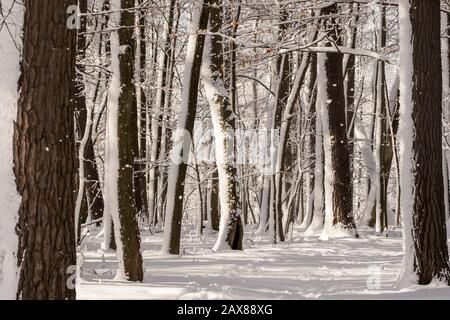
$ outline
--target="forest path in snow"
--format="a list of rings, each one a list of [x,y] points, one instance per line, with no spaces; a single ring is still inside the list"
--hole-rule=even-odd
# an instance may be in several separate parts
[[[276,299],[450,299],[450,288],[432,285],[425,287],[413,286],[396,290],[395,285],[403,256],[401,238],[394,233],[389,237],[382,237],[362,232],[361,239],[339,239],[321,242],[317,237],[304,238],[300,232],[295,232],[290,240],[275,246],[263,241],[248,240],[252,238],[247,232],[245,251],[240,252],[227,252],[215,253],[210,249],[214,245],[215,235],[204,236],[200,239],[191,232],[195,228],[186,228],[182,242],[182,256],[161,255],[162,234],[151,235],[147,232],[143,233],[142,249],[145,274],[144,283],[140,284],[114,281],[117,264],[115,253],[103,253],[100,249],[101,239],[88,235],[82,245],[82,255],[78,255],[82,265],[82,279],[77,285],[77,299]],[[90,230],[94,235],[97,230]]]

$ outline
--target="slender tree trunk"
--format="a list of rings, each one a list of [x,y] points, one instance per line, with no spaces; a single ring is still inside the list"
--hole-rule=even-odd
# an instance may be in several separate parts
[[[219,192],[218,175],[218,171],[215,169],[209,182],[208,190],[207,203],[208,221],[211,229],[215,231],[219,231],[220,224],[219,203]]]
[[[197,107],[198,89],[200,77],[200,71],[205,39],[203,31],[207,29],[209,16],[209,0],[200,0],[193,3],[194,9],[193,20],[191,24],[190,36],[187,50],[188,54],[185,64],[185,72],[183,84],[183,91],[177,130],[174,137],[174,143],[172,151],[172,163],[169,170],[167,194],[167,204],[165,217],[164,234],[164,239],[162,251],[171,254],[179,254],[180,250],[180,243],[185,184],[187,167],[187,162],[189,158],[190,147]]]
[[[95,102],[98,94],[101,78],[101,70],[98,75],[98,79],[94,93],[93,101],[86,102],[87,89],[85,86],[85,78],[86,41],[86,19],[82,17],[79,31],[77,35],[78,71],[78,80],[76,86],[75,110],[77,115],[77,139],[79,143],[78,149],[79,165],[79,177],[78,194],[75,211],[75,220],[78,228],[77,239],[81,231],[81,224],[85,223],[89,215],[92,220],[98,220],[103,217],[104,205],[97,164],[92,137],[94,116],[92,106]],[[83,0],[79,2],[80,13],[87,13],[87,0]]]
[[[308,124],[309,132],[306,133],[306,147],[307,161],[311,163],[308,167],[308,171],[305,178],[306,186],[306,213],[301,226],[301,230],[306,230],[311,224],[314,212],[314,193],[315,177],[314,170],[315,166],[316,142],[316,117],[315,113],[316,111],[317,89],[317,55],[312,55],[309,67],[308,102],[308,108],[306,112],[306,119]]]
[[[376,232],[380,233],[387,228],[387,192],[388,182],[391,166],[391,162],[387,163],[389,155],[388,154],[391,149],[390,142],[386,140],[389,139],[387,121],[386,92],[385,83],[386,85],[385,64],[383,61],[376,61],[376,67],[374,89],[374,99],[376,107],[375,124],[374,151],[376,163],[376,171],[378,174],[376,181],[372,181],[376,188],[377,192],[375,207],[372,216],[372,220],[368,225],[375,226]],[[376,7],[375,21],[376,27],[376,47],[380,52],[386,46],[386,10],[384,6]]]
[[[135,12],[135,35],[136,39],[135,44],[135,81],[137,117],[137,145],[138,152],[134,166],[134,171],[135,201],[137,211],[139,216],[148,218],[147,184],[146,173],[146,167],[145,163],[146,157],[146,123],[147,103],[145,85],[144,87],[146,64],[146,49],[145,42],[146,38],[145,25],[146,20],[145,18],[146,14],[142,14],[138,11]],[[144,2],[141,0],[135,0],[135,6],[138,7]]]
[[[112,17],[110,23],[111,28],[121,27],[118,31],[111,32],[111,55],[112,81],[109,90],[106,140],[105,171],[105,212],[111,215],[114,225],[114,229],[119,265],[118,279],[124,279],[130,281],[143,281],[142,257],[140,251],[140,238],[137,217],[137,208],[135,203],[134,168],[135,161],[139,154],[138,145],[136,95],[134,80],[135,43],[133,38],[135,14],[127,8],[134,8],[134,0],[115,0],[111,2],[112,8],[115,12]],[[107,233],[105,228],[105,239]]]
[[[155,210],[155,203],[157,202],[158,172],[158,168],[157,163],[159,155],[161,151],[162,133],[162,126],[164,107],[168,90],[169,68],[172,48],[171,41],[173,25],[173,22],[176,0],[169,0],[164,2],[168,5],[167,17],[165,17],[162,44],[159,53],[157,75],[157,90],[155,103],[152,111],[151,140],[152,139],[150,156],[151,166],[149,172],[149,205],[154,212]]]
[[[22,197],[17,228],[19,246],[17,255],[20,272],[17,295],[18,299],[75,299],[75,288],[67,285],[69,267],[76,265],[75,246],[75,226],[74,219],[76,180],[76,152],[74,130],[75,71],[76,31],[66,27],[66,9],[75,2],[67,0],[45,2],[25,0],[25,10],[23,47],[17,121],[14,134],[14,168],[18,192]]]
[[[347,133],[349,141],[349,152],[352,162],[351,167],[353,170],[354,144],[353,140],[354,138],[354,119],[356,112],[355,99],[356,89],[355,85],[356,79],[356,55],[348,55],[345,59],[344,66],[345,74],[346,110],[346,121]],[[359,4],[352,4],[350,12],[356,16],[351,20],[349,28],[348,43],[348,47],[355,49],[356,47],[357,36],[358,32],[357,27],[359,19],[358,18]]]
[[[285,110],[290,91],[290,65],[291,53],[280,53],[276,62],[277,80],[276,96],[275,107],[273,111],[273,119],[272,128],[273,132],[281,131],[284,110]],[[275,171],[271,177],[271,187],[269,204],[271,217],[270,217],[274,222],[273,224],[269,224],[269,233],[274,234],[272,242],[277,243],[277,237],[281,242],[285,241],[282,222],[283,216],[281,200],[279,201],[282,197],[282,177],[282,167],[276,164],[275,163],[276,168]],[[278,41],[281,42],[286,36],[288,26],[287,21],[289,19],[289,15],[285,5],[278,3],[280,19],[278,34]],[[271,141],[272,145],[272,148],[276,148],[277,152],[280,152],[280,147],[276,145],[277,141]],[[282,140],[280,145],[284,144]],[[280,180],[280,184],[276,182]]]

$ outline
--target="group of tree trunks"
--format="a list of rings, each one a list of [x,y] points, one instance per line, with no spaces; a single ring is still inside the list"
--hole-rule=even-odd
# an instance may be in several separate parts
[[[66,25],[66,9],[77,2],[72,0],[40,1],[25,0],[25,13],[19,101],[14,136],[14,168],[18,191],[22,197],[17,228],[19,247],[17,254],[20,271],[17,297],[24,299],[74,299],[76,290],[67,281],[72,266],[76,265],[76,233],[87,220],[87,212],[94,221],[106,214],[113,218],[104,221],[114,228],[126,280],[143,281],[143,272],[138,221],[139,214],[153,220],[158,195],[164,187],[157,183],[157,177],[165,175],[164,170],[157,171],[154,165],[160,157],[164,112],[167,108],[166,90],[172,80],[171,60],[173,47],[170,41],[174,26],[175,0],[170,1],[163,50],[159,63],[162,70],[158,82],[156,113],[152,121],[151,166],[148,178],[143,166],[136,164],[147,146],[147,140],[140,141],[135,79],[136,50],[134,0],[115,0],[123,10],[115,15],[121,28],[114,31],[118,43],[110,43],[116,49],[120,84],[117,119],[118,180],[109,183],[117,184],[117,213],[105,212],[104,200],[109,202],[114,195],[102,192],[89,119],[92,115],[84,100],[82,82],[76,82],[76,56],[85,54],[86,40]],[[418,284],[427,284],[436,278],[449,282],[450,278],[445,222],[444,183],[442,168],[442,94],[440,28],[440,1],[400,0],[400,34],[408,34],[406,22],[411,24],[411,49],[405,40],[401,43],[400,109],[400,146],[405,152],[400,160],[402,213],[406,222],[405,239],[411,239],[404,262],[417,276]],[[214,207],[211,225],[219,234],[215,249],[242,249],[243,226],[240,194],[237,187],[238,173],[234,136],[237,100],[236,93],[236,43],[228,43],[220,34],[224,17],[220,0],[195,1],[187,54],[178,125],[173,141],[171,165],[167,174],[164,245],[163,250],[172,254],[179,254],[188,157],[191,146],[187,132],[192,137],[196,114],[200,75],[202,71],[216,137],[216,153],[221,155],[210,186],[209,206]],[[354,114],[355,60],[350,54],[344,66],[344,54],[338,53],[309,53],[304,56],[304,70],[297,75],[300,85],[308,78],[310,97],[309,114],[321,112],[321,117],[312,121],[310,129],[324,135],[310,137],[306,149],[320,158],[315,163],[316,177],[307,180],[309,197],[319,182],[325,185],[326,210],[325,222],[357,233],[352,213],[352,171]],[[384,206],[374,208],[370,224],[381,230],[387,228],[387,181],[394,156],[392,148],[399,124],[396,119],[397,101],[390,107],[386,97],[384,61],[377,63],[376,91],[379,96],[374,103],[378,125],[374,131],[379,169],[378,194]],[[282,181],[287,164],[288,145],[284,136],[279,171],[265,178],[267,217],[262,223],[273,228],[273,242],[283,241],[287,227],[283,226]],[[272,128],[283,130],[285,123],[284,112],[297,103],[299,87],[291,84],[292,54],[281,52],[276,61],[277,82]],[[324,46],[343,46],[342,26],[339,21],[339,4],[331,3],[321,9],[321,29],[326,31]],[[82,176],[85,180],[79,222],[74,217],[78,176],[76,168],[83,168]],[[280,6],[279,41],[288,33],[289,15]],[[320,214],[320,202],[308,201],[307,226]],[[380,49],[386,45],[385,20],[381,20],[376,46]],[[316,99],[316,83],[327,101]],[[415,133],[413,141],[406,142],[408,130]],[[395,120],[391,130],[385,120],[389,116]],[[223,53],[229,46],[233,54],[224,58]],[[238,24],[235,20],[231,38],[236,34]],[[147,108],[145,93],[140,108]],[[86,10],[86,1],[80,1],[81,9]],[[326,181],[318,180],[324,171]],[[152,191],[147,201],[147,187]],[[410,153],[404,148],[411,143]],[[77,149],[81,159],[77,162]],[[292,111],[286,113],[288,120]]]

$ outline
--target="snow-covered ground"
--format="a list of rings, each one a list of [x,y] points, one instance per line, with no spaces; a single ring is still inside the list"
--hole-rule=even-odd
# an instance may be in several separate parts
[[[254,240],[251,233],[247,232],[246,249],[242,252],[213,253],[210,248],[214,245],[215,236],[207,236],[199,239],[187,228],[182,243],[183,247],[181,256],[173,256],[161,255],[162,234],[151,235],[147,232],[143,236],[142,250],[144,261],[145,278],[142,284],[118,282],[113,280],[117,266],[117,260],[114,253],[101,253],[101,240],[95,237],[96,229],[84,241],[82,247],[82,279],[77,286],[77,299],[270,299],[450,299],[450,288],[433,285],[425,287],[416,286],[400,289],[395,288],[396,278],[399,271],[403,255],[401,239],[399,233],[393,233],[388,237],[380,237],[362,232],[362,239],[346,239],[321,241],[316,237],[304,238],[300,232],[294,232],[292,239],[276,246]]]

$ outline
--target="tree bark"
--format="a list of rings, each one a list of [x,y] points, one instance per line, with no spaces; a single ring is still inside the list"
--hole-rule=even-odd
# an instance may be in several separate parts
[[[446,229],[442,164],[442,83],[440,39],[440,0],[423,1],[419,0],[400,0],[400,26],[401,40],[400,44],[401,68],[400,79],[401,83],[400,130],[401,192],[402,212],[404,228],[405,251],[403,277],[412,272],[418,284],[427,285],[435,278],[450,285],[450,271]]]
[[[324,144],[325,164],[325,176],[329,179],[329,183],[325,183],[325,194],[330,194],[330,198],[326,196],[326,206],[331,206],[326,209],[325,227],[324,231],[328,232],[330,228],[339,228],[350,232],[356,234],[356,227],[353,218],[352,188],[349,152],[349,147],[345,123],[346,119],[344,90],[343,65],[343,57],[341,54],[329,53],[323,55],[324,61],[322,78],[323,84],[319,80],[319,85],[322,85],[326,96],[326,101],[322,101],[323,107]],[[324,29],[329,31],[328,36],[330,40],[326,40],[326,46],[332,46],[331,40],[336,45],[341,46],[342,42],[342,36],[341,23],[336,16],[339,12],[338,3],[334,3],[323,9],[324,14],[331,17],[325,19],[323,23]],[[327,191],[327,188],[332,189]]]
[[[75,288],[67,285],[69,267],[76,265],[75,246],[75,228],[74,219],[76,180],[76,152],[74,130],[75,71],[76,31],[66,27],[66,9],[76,2],[70,0],[52,1],[41,1],[25,0],[25,11],[22,64],[19,84],[20,92],[17,121],[14,134],[14,168],[18,192],[22,197],[17,228],[19,243],[17,256],[20,270],[17,297],[21,299],[75,299]]]

